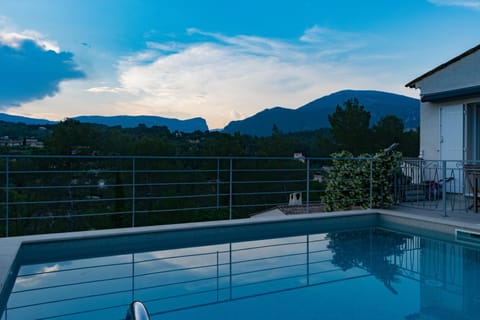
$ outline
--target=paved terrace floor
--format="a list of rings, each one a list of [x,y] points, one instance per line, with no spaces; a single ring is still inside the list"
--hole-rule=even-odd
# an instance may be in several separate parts
[[[443,211],[410,207],[397,206],[390,209],[392,211],[401,213],[406,215],[420,217],[436,218],[440,221],[457,221],[463,223],[469,223],[473,225],[480,225],[480,212],[476,213],[472,210],[467,211],[463,210],[447,211],[445,214]]]
[[[467,197],[462,194],[447,194],[445,202],[439,199],[429,201],[424,198],[419,199],[415,201],[404,202],[399,205],[387,209],[387,211],[397,212],[412,217],[422,217],[431,219],[438,218],[438,222],[451,223],[451,222],[468,223],[475,225],[480,225],[480,197],[478,200],[478,212],[474,212],[472,197]],[[325,212],[325,206],[319,203],[312,202],[309,206],[308,211],[305,205],[289,206],[280,206],[272,210],[270,210],[254,215],[254,217],[267,217],[311,213],[320,213]],[[442,209],[445,204],[446,212]],[[357,210],[363,208],[351,208]]]
[[[454,224],[458,223],[460,225],[470,224],[474,228],[480,228],[480,211],[477,213],[472,210],[458,209],[460,210],[449,211],[445,212],[439,209],[430,209],[429,205],[427,208],[405,206],[395,206],[385,210],[374,210],[374,211],[395,213],[407,217],[430,220],[434,219],[439,223]],[[252,218],[271,218],[291,215],[306,214],[306,206],[280,206],[280,207],[254,215]],[[315,205],[311,205],[309,208],[309,214],[321,214],[325,212],[323,206]]]

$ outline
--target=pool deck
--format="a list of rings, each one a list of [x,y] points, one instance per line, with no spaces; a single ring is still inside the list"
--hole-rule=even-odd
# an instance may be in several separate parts
[[[275,209],[260,213],[250,218],[227,221],[217,221],[169,225],[116,229],[38,235],[4,238],[0,238],[0,287],[2,291],[10,273],[12,273],[13,263],[22,244],[68,240],[91,239],[149,233],[166,231],[195,230],[195,229],[228,226],[238,226],[285,221],[316,219],[347,218],[353,216],[378,214],[381,220],[394,223],[400,221],[408,228],[408,226],[428,229],[433,227],[437,231],[453,234],[454,229],[466,229],[480,233],[480,213],[460,211],[456,212],[448,212],[446,217],[443,212],[413,208],[396,207],[388,210],[377,209],[369,210],[356,210],[328,213],[323,212],[317,213],[287,215],[279,209]]]

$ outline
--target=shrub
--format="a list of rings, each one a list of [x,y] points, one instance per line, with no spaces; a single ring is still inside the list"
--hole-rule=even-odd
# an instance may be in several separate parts
[[[394,202],[393,191],[394,176],[399,169],[399,161],[402,156],[400,152],[392,152],[380,151],[373,155],[365,154],[358,158],[354,158],[350,152],[343,151],[331,155],[333,159],[332,167],[328,173],[325,194],[322,200],[325,203],[326,211],[348,210],[354,207],[369,208],[383,208],[391,206]]]

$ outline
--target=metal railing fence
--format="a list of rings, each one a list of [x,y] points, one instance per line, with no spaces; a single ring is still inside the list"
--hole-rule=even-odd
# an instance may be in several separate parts
[[[400,173],[395,176],[395,197],[401,206],[417,208],[437,210],[442,212],[446,217],[450,211],[464,211],[472,210],[477,211],[478,193],[476,190],[479,183],[478,179],[480,172],[480,162],[466,161],[454,161],[440,160],[436,161],[419,159],[403,159],[400,165]]]
[[[0,232],[2,236],[140,226],[210,220],[242,218],[277,206],[288,205],[290,193],[301,193],[300,201],[306,209],[312,204],[320,202],[322,185],[313,181],[315,169],[329,165],[331,159],[297,160],[289,158],[187,157],[87,156],[9,156],[0,157],[0,213]]]
[[[152,157],[130,156],[33,156],[9,155],[0,157],[0,236],[5,236],[100,229],[241,218],[279,207],[287,213],[305,213],[322,211],[334,202],[345,206],[371,208],[383,205],[383,200],[378,201],[379,193],[386,197],[385,188],[378,189],[378,183],[374,182],[374,158],[334,159],[347,162],[346,173],[335,174],[342,184],[329,184],[334,166],[332,158],[238,157]],[[392,190],[386,192],[393,194],[397,205],[439,210],[446,216],[448,210],[477,210],[473,195],[478,184],[475,166],[458,161],[431,161],[406,159],[399,164],[398,171],[387,179],[394,180]]]

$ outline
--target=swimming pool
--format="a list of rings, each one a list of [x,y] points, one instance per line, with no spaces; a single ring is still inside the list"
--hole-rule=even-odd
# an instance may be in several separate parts
[[[382,227],[367,219],[352,219],[349,223],[333,224],[311,220],[286,223],[262,224],[237,228],[212,228],[183,232],[144,235],[150,241],[139,241],[123,238],[96,239],[96,247],[76,244],[76,253],[66,244],[48,243],[24,247],[19,254],[20,265],[1,319],[124,319],[128,304],[133,300],[140,300],[145,303],[153,319],[416,319],[476,319],[480,306],[480,252],[476,247],[398,231]]]

